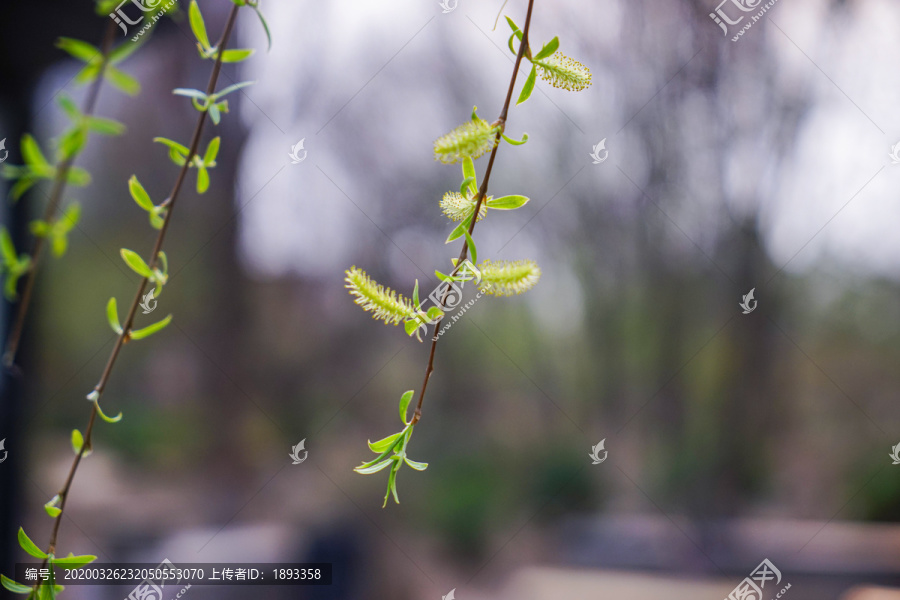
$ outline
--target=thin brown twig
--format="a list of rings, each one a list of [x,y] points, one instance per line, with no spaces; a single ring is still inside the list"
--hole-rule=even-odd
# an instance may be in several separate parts
[[[491,152],[483,180],[477,193],[475,206],[472,220],[468,228],[468,232],[470,236],[474,230],[477,220],[474,215],[478,215],[483,201],[486,197],[493,166],[501,137],[504,131],[517,77],[523,57],[530,54],[528,39],[534,0],[529,0],[526,18],[522,33],[522,38],[516,58],[507,94],[500,115],[494,125],[497,126],[496,141]],[[434,332],[428,362],[414,415],[409,425],[414,425],[421,419],[421,411],[429,379],[434,369],[434,358],[438,341],[437,332],[443,317],[434,324]],[[468,254],[469,247],[467,238],[463,244],[462,248],[451,276],[455,274],[461,267]],[[450,290],[449,285],[444,291],[438,307],[443,311]]]
[[[81,460],[85,453],[91,446],[93,427],[96,419],[98,402],[107,384],[121,349],[130,338],[130,333],[138,306],[149,278],[143,277],[140,282],[134,299],[131,304],[127,317],[98,382],[94,388],[96,399],[92,404],[89,420],[83,438],[83,444],[73,462],[63,486],[59,493],[59,506],[60,512],[56,517],[49,544],[48,553],[55,553],[59,529],[71,485]],[[149,264],[151,270],[155,268],[172,215],[175,204],[192,161],[197,152],[208,112],[202,111],[199,116],[193,134],[188,154],[167,201],[167,213],[153,247],[151,258]],[[222,64],[222,58],[233,28],[240,5],[234,5],[231,9],[222,37],[216,46],[219,50],[206,90],[207,95],[212,95],[215,91]]]
[[[23,331],[25,320],[29,310],[39,264],[45,247],[46,240],[45,236],[36,236],[32,248],[29,268],[21,298],[18,304],[15,320],[12,326],[3,357],[4,366],[10,367],[14,362]],[[99,70],[88,91],[83,107],[82,114],[89,117],[93,115],[109,61],[112,45],[117,27],[114,21],[110,19],[103,38],[100,51],[102,56]],[[43,215],[44,222],[52,224],[67,186],[67,177],[76,157],[74,155],[66,158],[58,165],[48,202]]]

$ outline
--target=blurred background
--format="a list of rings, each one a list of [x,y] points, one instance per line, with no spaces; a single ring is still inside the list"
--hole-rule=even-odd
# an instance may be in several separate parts
[[[192,172],[165,240],[172,278],[145,325],[172,312],[175,321],[161,334],[126,346],[104,396],[104,409],[125,419],[96,428],[93,455],[80,466],[61,529],[59,552],[96,553],[103,562],[332,562],[336,584],[327,588],[190,588],[189,598],[426,599],[454,593],[459,600],[724,598],[767,557],[783,576],[763,596],[827,600],[896,600],[900,591],[900,472],[888,455],[900,439],[900,238],[896,234],[900,172],[888,154],[900,138],[900,79],[895,72],[900,6],[889,0],[783,0],[734,42],[710,17],[717,0],[537,1],[531,29],[534,47],[559,34],[562,51],[591,67],[594,85],[578,94],[539,84],[530,102],[511,110],[506,133],[529,143],[499,148],[490,193],[528,195],[532,202],[516,212],[494,212],[475,229],[480,258],[537,259],[544,273],[536,289],[512,299],[482,298],[442,337],[411,457],[431,464],[426,472],[400,471],[400,505],[381,507],[387,475],[359,476],[351,468],[372,457],[364,442],[396,432],[398,397],[421,384],[429,347],[364,315],[344,289],[343,271],[354,264],[402,294],[433,289],[460,244],[442,244],[451,226],[437,206],[443,192],[459,188],[460,171],[433,161],[432,141],[467,119],[474,104],[489,122],[499,115],[513,65],[498,1],[451,0],[379,3],[274,0],[262,3],[275,40],[268,54],[261,25],[249,10],[240,16],[234,46],[260,49],[248,62],[224,68],[221,86],[248,79],[259,83],[230,97],[231,112],[204,135],[224,140],[208,194],[197,196]],[[71,188],[65,198],[82,202],[83,215],[63,259],[45,261],[17,368],[4,374],[1,432],[10,456],[0,467],[3,573],[23,557],[14,540],[18,525],[43,542],[53,526],[41,507],[61,486],[71,462],[69,431],[86,426],[88,393],[99,376],[114,339],[103,314],[107,298],[131,299],[138,279],[117,256],[122,246],[148,255],[156,233],[127,193],[127,179],[135,173],[156,202],[167,196],[177,172],[154,135],[187,142],[197,114],[173,87],[205,87],[211,64],[198,59],[181,1],[182,16],[156,23],[152,39],[121,66],[143,83],[135,99],[104,85],[96,113],[126,123],[122,138],[93,137],[80,161],[95,177],[88,188]],[[46,148],[65,122],[53,99],[62,89],[80,101],[85,92],[71,81],[79,66],[52,45],[59,35],[99,42],[107,20],[94,16],[90,2],[6,3],[0,26],[0,129],[12,164],[22,164],[17,139],[30,130]],[[36,190],[4,211],[20,245],[47,196]],[[211,37],[218,39],[230,2],[200,0]],[[72,586],[66,598],[122,598],[129,589]],[[526,2],[511,0],[504,12],[523,25]],[[288,453],[303,439],[309,460],[293,466]],[[753,288],[759,307],[746,315],[737,304]],[[594,466],[588,454],[603,439],[609,459]],[[604,139],[609,159],[596,165],[589,154]],[[288,153],[302,139],[307,158],[294,165]]]

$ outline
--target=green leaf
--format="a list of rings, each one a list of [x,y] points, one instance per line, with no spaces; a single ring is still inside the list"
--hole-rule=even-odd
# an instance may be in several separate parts
[[[528,141],[529,137],[527,133],[523,133],[523,136],[521,140],[515,140],[509,137],[504,134],[501,134],[502,138],[508,143],[515,146],[522,145]]]
[[[39,549],[25,533],[21,526],[18,531],[18,540],[21,547],[29,554],[34,557],[43,559],[49,557],[46,553]]]
[[[467,189],[471,189],[475,182],[475,178],[470,176],[465,178],[462,182],[460,186],[460,194],[466,197]],[[471,160],[468,156],[467,159]]]
[[[375,442],[368,441],[368,445],[371,450],[376,453],[381,453],[394,447],[403,432],[399,432]]]
[[[93,132],[102,135],[112,135],[110,136],[120,135],[125,132],[126,128],[124,124],[112,119],[110,119],[99,117],[89,117],[86,121],[88,129]]]
[[[253,49],[233,49],[231,50],[225,50],[222,54],[222,63],[236,63],[245,60],[255,52]]]
[[[80,218],[81,210],[80,203],[72,201],[57,221],[55,226],[61,231],[66,232],[71,231],[77,224]]]
[[[79,109],[73,100],[65,93],[59,95],[57,102],[69,119],[75,122],[79,121],[82,115]]]
[[[488,201],[487,206],[492,209],[510,210],[519,208],[524,205],[529,201],[529,198],[521,195],[509,195],[491,199]]]
[[[99,404],[99,398],[95,398],[93,401],[98,414],[105,422],[111,423],[115,423],[120,421],[123,416],[122,411],[115,417],[110,417],[105,414],[101,408]]]
[[[544,45],[540,52],[537,53],[533,58],[533,60],[539,60],[547,57],[551,55],[558,50],[559,46],[559,41],[558,37],[554,37],[551,41]]]
[[[432,322],[436,321],[444,316],[443,312],[438,306],[433,306],[428,309],[427,314],[427,318]]]
[[[121,256],[128,266],[139,275],[146,278],[151,278],[153,275],[152,271],[140,255],[129,249],[124,248],[120,250]]]
[[[470,156],[465,156],[462,162],[462,170],[464,179],[472,179],[470,188],[473,195],[477,192],[477,177],[474,162]],[[461,194],[465,195],[465,194],[461,189]]]
[[[208,98],[207,94],[201,90],[189,88],[175,88],[172,93],[176,95],[200,99],[207,100]]]
[[[136,95],[140,90],[140,84],[138,80],[130,75],[108,64],[104,74],[107,80],[115,87],[121,91],[129,95]]]
[[[396,487],[396,476],[401,463],[398,459],[391,469],[389,476],[387,490],[383,505],[383,509],[386,505],[390,494],[393,493],[395,502],[399,504],[399,500]]]
[[[391,459],[387,459],[368,467],[358,467],[354,468],[354,471],[361,474],[372,474],[378,472],[382,470],[388,466],[393,462]]]
[[[18,256],[11,238],[6,228],[2,227],[0,230],[0,254],[2,257],[4,265],[8,268],[18,262]]]
[[[128,181],[130,194],[137,204],[144,210],[149,212],[153,211],[155,207],[151,199],[145,189],[138,180],[134,174]]]
[[[471,253],[472,258],[472,262],[477,262],[477,251],[474,240],[467,230],[464,230],[464,234],[466,239],[468,249]]]
[[[46,222],[42,220],[38,219],[33,221],[29,224],[29,228],[33,235],[37,237],[44,237],[48,235],[50,231],[50,225]]]
[[[73,429],[71,436],[71,441],[73,450],[76,455],[80,453],[82,448],[84,444],[84,439],[82,433],[77,429]],[[88,456],[91,452],[90,448],[86,448],[83,456]]]
[[[412,468],[419,471],[423,471],[428,468],[428,463],[425,463],[414,461],[408,458],[404,458],[405,462]]]
[[[196,189],[198,194],[203,194],[208,190],[210,181],[208,171],[205,166],[199,166],[198,168]]]
[[[101,58],[101,51],[97,48],[90,44],[81,40],[67,37],[59,37],[55,45],[75,58],[87,62]]]
[[[179,166],[183,166],[189,153],[189,149],[185,146],[174,141],[163,137],[154,137],[153,141],[166,145],[169,149],[170,159]]]
[[[120,336],[123,330],[118,318],[116,297],[111,297],[107,305],[106,310],[108,322],[113,331]]]
[[[407,390],[401,397],[399,405],[399,410],[401,421],[405,424],[407,424],[407,410],[411,400],[414,394],[414,390]]]
[[[80,187],[83,187],[87,185],[91,182],[91,175],[86,169],[79,167],[73,167],[75,166],[69,168],[66,179],[69,184]]]
[[[214,103],[209,105],[208,109],[209,115],[214,124],[217,125],[221,122],[221,114],[219,109],[218,104]]]
[[[51,167],[50,163],[46,159],[40,149],[34,137],[29,134],[24,134],[21,143],[21,149],[24,161],[30,167],[34,168],[47,167]]]
[[[83,555],[75,556],[70,553],[69,556],[61,558],[54,558],[54,564],[61,566],[66,569],[76,569],[84,566],[96,560],[98,556],[92,555]]]
[[[188,13],[191,28],[196,38],[202,47],[204,49],[208,51],[211,47],[209,42],[204,20],[203,18],[196,0],[191,0]]]
[[[529,98],[533,91],[535,85],[537,74],[537,67],[533,64],[531,71],[525,83],[517,101],[517,105],[521,104]]]
[[[31,594],[33,590],[32,587],[20,584],[9,578],[4,575],[0,574],[0,585],[11,592],[18,594]]]
[[[413,305],[417,308],[419,307],[421,303],[419,299],[419,283],[416,278],[414,288],[412,296],[413,301]]]
[[[464,220],[459,223],[449,235],[445,243],[449,243],[463,236],[467,231],[472,219],[474,215],[474,207],[472,208],[473,212]]]
[[[50,517],[55,518],[60,515],[62,511],[57,505],[59,503],[60,499],[59,495],[57,494],[49,501],[44,505],[44,509]]]
[[[204,165],[208,167],[214,166],[220,146],[221,139],[218,135],[210,141],[207,147],[203,160]]]
[[[239,83],[228,86],[222,90],[212,95],[212,98],[217,100],[233,92],[256,83],[255,81],[245,81]]]
[[[252,5],[253,8],[258,16],[267,36],[268,46],[268,50],[271,51],[272,39],[271,34],[269,28],[265,19],[262,13],[257,5]]]
[[[98,77],[100,70],[100,62],[92,62],[84,67],[81,71],[78,72],[74,80],[76,83],[81,85],[92,82]]]
[[[166,327],[171,321],[173,317],[171,314],[164,319],[147,327],[137,330],[131,330],[129,338],[136,340],[143,339],[150,336]]]

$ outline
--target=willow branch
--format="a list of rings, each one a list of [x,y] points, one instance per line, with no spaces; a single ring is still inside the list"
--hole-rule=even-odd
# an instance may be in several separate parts
[[[8,367],[13,364],[22,334],[25,320],[29,310],[39,264],[46,245],[46,237],[36,236],[32,247],[30,264],[25,284],[3,357],[4,365]],[[106,69],[109,63],[113,40],[117,29],[115,22],[110,19],[101,44],[101,64],[96,78],[89,88],[83,107],[82,114],[88,117],[93,116]],[[77,156],[73,155],[65,158],[58,166],[53,182],[49,199],[43,215],[44,222],[52,224],[67,186],[67,176]]]
[[[122,347],[129,339],[135,315],[149,278],[143,277],[140,282],[135,297],[130,306],[127,317],[98,382],[95,386],[96,400],[92,406],[81,449],[75,457],[64,484],[59,493],[59,515],[56,517],[50,540],[48,553],[55,553],[59,527],[64,513],[68,495],[77,470],[86,450],[90,448],[93,429],[96,420],[98,402],[108,382]],[[208,112],[204,111],[199,114],[194,130],[187,158],[179,173],[168,199],[166,216],[160,229],[153,247],[149,265],[151,270],[155,268],[174,209],[177,200],[191,163],[197,152]],[[233,29],[239,6],[234,4],[231,9],[222,37],[216,46],[219,50],[206,90],[207,95],[212,95],[215,91],[222,64],[222,58]]]
[[[534,0],[529,0],[522,38],[516,58],[507,94],[499,117],[493,125],[497,127],[495,142],[491,152],[483,180],[478,190],[473,215],[478,215],[483,201],[487,196],[487,192],[495,159],[505,127],[512,98],[518,74],[522,60],[530,52],[528,39]],[[437,332],[442,321],[443,317],[434,324],[435,334],[432,339],[428,362],[414,415],[410,423],[414,425],[420,420],[423,403],[430,377],[434,370],[434,359],[438,342]],[[451,275],[455,275],[468,255],[469,247],[467,238],[463,244],[454,269]],[[438,307],[443,311],[450,290],[448,286],[442,296]],[[467,232],[471,235],[474,230],[477,219],[473,216]]]

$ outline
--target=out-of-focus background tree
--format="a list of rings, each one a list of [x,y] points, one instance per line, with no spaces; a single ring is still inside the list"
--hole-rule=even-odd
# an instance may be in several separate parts
[[[427,348],[360,312],[343,289],[343,270],[355,263],[392,288],[430,290],[459,247],[442,245],[449,226],[436,203],[460,182],[458,169],[433,162],[431,141],[468,118],[473,104],[491,121],[500,109],[512,66],[504,23],[492,30],[499,3],[462,0],[447,14],[437,2],[306,2],[266,2],[275,44],[238,68],[226,67],[223,83],[259,81],[232,100],[232,110],[216,129],[224,141],[209,193],[183,197],[166,243],[173,276],[156,313],[176,315],[166,332],[127,347],[105,396],[108,410],[126,414],[120,425],[102,425],[74,486],[59,550],[97,553],[103,561],[333,561],[334,587],[252,591],[266,598],[437,598],[454,588],[461,599],[723,598],[766,557],[779,567],[793,600],[892,598],[866,585],[900,586],[900,477],[887,454],[900,439],[900,303],[897,171],[887,154],[900,137],[900,81],[893,61],[900,36],[900,6],[889,0],[797,0],[778,2],[735,43],[710,18],[714,1],[536,1],[532,38],[538,43],[558,34],[564,51],[593,69],[593,87],[575,95],[540,84],[531,101],[511,111],[508,134],[530,133],[528,145],[500,148],[492,182],[493,194],[524,193],[533,201],[511,214],[493,214],[476,229],[481,257],[538,259],[544,276],[534,291],[511,300],[480,299],[443,338],[411,456],[430,463],[427,472],[400,472],[401,505],[380,509],[385,478],[356,476],[351,469],[369,454],[364,442],[394,432],[398,397],[421,383]],[[173,87],[204,87],[209,66],[197,58],[186,19],[158,23],[151,41],[126,64],[144,85],[136,100],[105,88],[97,112],[127,123],[125,137],[93,140],[83,162],[95,175],[91,187],[70,192],[85,208],[66,257],[45,265],[20,365],[21,375],[7,375],[2,430],[11,458],[2,465],[6,567],[14,558],[10,528],[22,524],[42,540],[51,526],[40,507],[59,487],[70,462],[68,431],[84,425],[86,401],[113,341],[102,310],[108,296],[131,297],[136,279],[117,258],[120,246],[148,252],[154,234],[127,193],[126,180],[135,173],[155,199],[166,196],[176,171],[152,136],[185,140],[196,114]],[[0,26],[0,135],[18,161],[17,137],[28,129],[45,141],[63,122],[52,99],[60,90],[82,94],[70,81],[78,66],[51,48],[57,35],[98,39],[105,23],[86,6],[50,2],[10,6]],[[250,17],[239,24],[240,46],[265,47],[260,25]],[[201,2],[211,31],[220,31],[229,2]],[[35,191],[8,216],[12,224],[39,210],[44,197]],[[191,588],[190,597],[246,597],[246,588]],[[70,598],[114,598],[121,589],[72,587]],[[310,458],[295,467],[286,454],[304,438]],[[609,460],[593,466],[587,452],[604,438]],[[744,315],[737,303],[753,287],[759,308]],[[610,158],[595,165],[588,153],[604,138]],[[512,0],[505,11],[522,24],[526,2]],[[308,156],[294,165],[287,153],[302,138]]]

